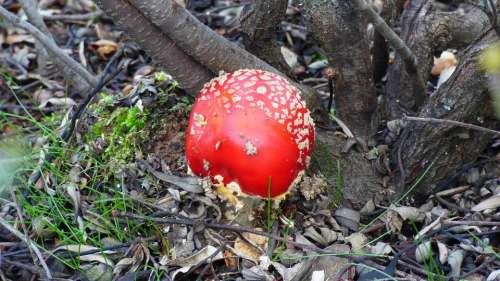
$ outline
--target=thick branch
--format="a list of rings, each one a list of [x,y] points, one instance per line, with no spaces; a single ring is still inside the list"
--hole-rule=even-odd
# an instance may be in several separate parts
[[[272,65],[284,73],[289,73],[289,67],[282,56],[281,49],[276,40],[276,32],[281,22],[285,18],[288,0],[256,0],[249,10],[245,9],[241,17],[241,21],[243,36],[243,43],[248,51]]]
[[[203,24],[175,1],[169,0],[130,0],[130,2],[159,28],[166,35],[187,54],[216,74],[220,71],[231,72],[239,69],[251,67],[281,74],[280,72],[268,64],[227,40]],[[126,2],[115,0],[100,0],[97,2],[119,2],[124,6]]]
[[[166,68],[169,73],[179,82],[180,86],[193,96],[203,87],[203,85],[213,77],[213,73],[197,62],[191,57],[185,53],[178,46],[147,18],[139,11],[127,1],[115,0],[96,0],[97,5],[108,15],[111,17],[120,28],[126,31],[127,35],[133,39],[150,55],[154,58],[156,62]]]
[[[303,1],[309,27],[327,55],[330,65],[334,67],[338,74],[335,83],[335,98],[337,114],[357,136],[366,139],[370,137],[373,132],[372,116],[376,106],[376,97],[368,43],[366,36],[366,27],[359,12],[354,9],[350,1],[314,0],[310,1]]]

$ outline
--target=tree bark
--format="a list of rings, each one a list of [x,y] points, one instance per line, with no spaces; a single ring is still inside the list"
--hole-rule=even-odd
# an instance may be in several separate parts
[[[366,25],[359,12],[355,9],[350,1],[311,0],[313,1],[304,1],[304,6],[309,28],[325,52],[330,65],[335,69],[338,74],[335,81],[335,107],[339,118],[360,138],[367,140],[372,136],[375,126],[372,122],[372,116],[376,108],[376,96],[373,75],[372,64],[369,54],[369,47],[366,32]]]
[[[398,182],[402,182],[398,187],[398,195],[408,188],[408,184],[415,181],[429,165],[433,165],[431,170],[421,181],[417,195],[421,198],[431,192],[435,186],[448,177],[465,163],[475,160],[484,150],[491,139],[491,135],[469,129],[432,123],[410,122],[403,131],[393,150],[392,160],[403,172],[398,175]],[[482,50],[497,40],[495,32],[490,31],[485,35],[459,54],[460,62],[454,73],[447,82],[442,85],[436,93],[427,100],[420,111],[419,117],[428,117],[454,120],[489,127],[495,124],[488,89],[487,76],[480,68],[478,60]]]
[[[282,20],[285,18],[288,0],[256,0],[252,6],[248,9],[244,9],[241,18],[241,24],[243,35],[243,42],[247,50],[284,73],[290,74],[290,69],[283,57],[280,46],[276,40],[276,33]]]
[[[143,12],[146,17],[166,35],[174,41],[184,52],[209,69],[214,73],[218,73],[219,71],[232,72],[241,69],[247,68],[251,66],[255,68],[281,74],[278,70],[224,38],[202,23],[181,6],[174,1],[170,0],[129,0],[139,11]],[[107,2],[120,2],[117,0],[100,0]]]
[[[126,1],[114,0],[96,0],[96,2],[101,9],[114,20],[115,23],[122,29],[146,51],[158,63],[167,69],[169,73],[177,80],[182,88],[188,93],[193,96],[202,88],[204,84],[214,76],[206,67],[200,64],[178,47],[175,42],[168,37],[136,8]]]

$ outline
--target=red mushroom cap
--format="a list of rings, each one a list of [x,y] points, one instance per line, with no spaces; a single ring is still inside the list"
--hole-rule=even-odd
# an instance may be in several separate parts
[[[193,173],[203,177],[210,176],[212,181],[239,188],[243,194],[265,198],[268,194],[268,187],[270,183],[270,197],[276,197],[286,194],[289,189],[302,175],[309,162],[310,156],[314,143],[314,124],[309,111],[301,98],[297,89],[285,79],[276,74],[259,70],[239,70],[233,73],[224,74],[206,84],[198,96],[193,106],[187,131],[186,144],[186,154],[188,165]]]

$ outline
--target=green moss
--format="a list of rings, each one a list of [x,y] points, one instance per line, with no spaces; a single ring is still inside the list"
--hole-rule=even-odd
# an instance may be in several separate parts
[[[94,140],[98,138],[104,141],[106,146],[100,157],[103,161],[110,161],[118,165],[127,163],[135,158],[136,152],[140,151],[140,145],[144,138],[142,130],[145,126],[147,119],[147,110],[141,110],[137,105],[130,108],[119,108],[111,112],[103,112],[96,123],[92,125],[90,138]]]

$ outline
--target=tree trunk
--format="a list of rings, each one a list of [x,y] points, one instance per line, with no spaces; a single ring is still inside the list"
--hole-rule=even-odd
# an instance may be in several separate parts
[[[357,136],[364,140],[370,139],[376,127],[371,121],[376,108],[376,96],[373,75],[372,63],[370,59],[369,45],[366,34],[366,25],[359,12],[354,9],[350,1],[311,0],[313,1],[304,1],[304,5],[308,26],[326,54],[330,65],[334,68],[337,74],[335,81],[335,106],[337,115]]]
[[[241,17],[241,22],[243,34],[243,42],[247,50],[284,73],[289,74],[290,70],[282,55],[280,47],[276,40],[276,33],[280,25],[286,14],[288,0],[256,0],[252,6],[248,9],[244,9]]]

